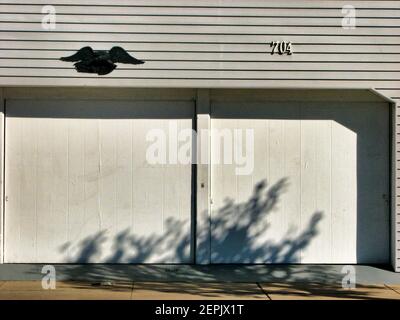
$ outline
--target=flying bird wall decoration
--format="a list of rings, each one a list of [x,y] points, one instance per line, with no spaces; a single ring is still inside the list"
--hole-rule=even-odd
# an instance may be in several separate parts
[[[114,63],[134,64],[135,65],[144,63],[144,61],[137,59],[133,57],[124,49],[120,47],[116,46],[113,47],[109,50],[93,50],[91,47],[87,46],[80,49],[74,54],[70,56],[60,58],[61,61],[76,62],[74,65],[76,70],[79,72],[88,73],[95,73],[99,75],[104,75],[108,74],[114,70],[118,66]]]

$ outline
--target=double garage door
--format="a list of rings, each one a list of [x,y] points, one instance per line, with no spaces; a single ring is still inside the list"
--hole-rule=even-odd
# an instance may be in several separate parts
[[[175,141],[180,130],[193,128],[194,101],[116,101],[6,100],[5,187],[5,263],[190,263],[196,260],[196,244],[193,169],[190,164],[181,162],[174,157],[183,141]],[[387,104],[378,102],[244,102],[216,100],[211,102],[211,200],[209,249],[210,263],[384,263],[389,261],[389,109]],[[164,146],[166,164],[148,163],[149,145],[155,142],[156,135]],[[232,148],[231,161],[224,161],[224,146],[228,146],[230,140]],[[220,132],[231,132],[230,138]]]

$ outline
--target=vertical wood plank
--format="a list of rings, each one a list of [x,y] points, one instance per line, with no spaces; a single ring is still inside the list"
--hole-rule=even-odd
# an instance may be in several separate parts
[[[357,146],[357,134],[336,121],[332,122],[332,222],[332,263],[357,263],[357,250],[356,246],[357,230]]]
[[[84,130],[87,120],[85,119],[76,119],[68,122],[68,191],[68,219],[67,234],[68,242],[62,252],[65,262],[77,261],[79,249],[76,244],[84,235],[85,219],[84,221],[85,213],[85,141]]]
[[[100,169],[100,139],[99,135],[101,128],[101,121],[97,119],[95,120],[89,120],[85,122],[84,129],[84,195],[85,199],[84,202],[83,233],[86,237],[101,237],[101,233],[104,223],[103,214],[100,209],[99,189]],[[88,252],[88,256],[82,256],[82,261],[90,262],[87,258],[96,258]],[[99,247],[95,252],[101,252]],[[99,240],[98,243],[102,243]]]
[[[7,222],[4,226],[4,262],[16,261],[18,257],[18,253],[20,249],[21,226],[21,215],[20,211],[21,195],[20,193],[22,177],[22,122],[15,118],[7,118],[6,133],[7,145],[6,160],[5,183],[6,181],[5,192],[7,201],[5,203],[5,212],[4,217]]]
[[[316,204],[315,198],[316,194],[316,187],[315,183],[316,179],[316,168],[315,157],[316,153],[315,138],[316,140],[315,133],[316,120],[301,120],[301,176],[300,180],[301,184],[301,200],[300,223],[300,231],[304,231],[307,226],[307,222],[310,215],[309,212],[313,212]],[[307,261],[307,256],[306,248],[301,248],[301,261]]]
[[[99,144],[100,148],[99,153],[100,158],[99,169],[99,209],[102,220],[101,231],[107,239],[102,249],[102,256],[112,256],[114,248],[113,246],[117,232],[116,225],[116,199],[117,155],[116,132],[118,121],[114,119],[99,119],[100,126],[99,137]]]
[[[305,247],[301,251],[301,263],[317,263],[323,261],[331,261],[331,250],[334,245],[331,241],[331,232],[330,227],[332,222],[330,218],[330,200],[331,192],[330,188],[331,180],[331,130],[329,121],[321,120],[303,120],[301,141],[302,147],[302,163],[301,180],[302,184],[301,193],[301,232],[308,232],[312,237]],[[322,218],[316,227],[316,229],[310,224],[318,214],[322,214]],[[311,109],[311,113],[304,110],[304,114],[312,118],[316,117]]]
[[[242,157],[246,156],[246,148],[246,143],[250,143],[250,141],[246,141],[246,130],[249,129],[254,132],[254,120],[246,119],[241,119],[236,121],[235,125],[232,131],[233,147],[233,162],[235,165],[234,173],[236,176],[237,189],[237,193],[236,202],[246,203],[251,197],[254,186],[254,178],[253,176],[254,172],[250,172],[247,174],[239,174],[241,171],[238,170],[244,168],[244,164],[239,164],[241,156]],[[249,157],[254,158],[254,154],[252,155],[247,155]],[[242,173],[245,172],[242,169]]]
[[[194,176],[194,169],[192,163],[196,154],[193,153],[196,143],[192,135],[190,138],[191,150],[192,154],[190,163],[181,163],[173,170],[178,172],[178,182],[176,188],[178,191],[178,196],[176,200],[170,201],[175,204],[178,210],[176,213],[168,213],[167,209],[164,214],[167,216],[171,216],[182,225],[178,238],[181,244],[178,249],[178,253],[176,259],[187,262],[194,263],[196,258],[196,229],[196,207],[193,202],[196,196],[194,193],[195,189],[194,185],[197,181]],[[181,130],[192,130],[194,125],[195,117],[195,106],[193,102],[190,106],[192,110],[192,117],[189,119],[180,119],[178,123]],[[167,193],[172,180],[166,176],[165,183],[166,199],[167,201]],[[182,142],[179,145],[181,146],[188,141]],[[190,189],[190,197],[187,196]],[[189,207],[191,212],[187,211]]]
[[[269,139],[269,122],[264,119],[254,119],[251,126],[254,130],[254,170],[252,176],[252,185],[247,190],[247,204],[251,206],[251,202],[254,201],[253,206],[259,208],[263,206],[265,199],[267,189],[270,184],[269,173],[269,160],[270,160],[268,151]],[[252,244],[257,248],[266,247],[269,241],[271,241],[269,229],[270,227],[268,213],[264,210],[258,218],[257,224],[251,226],[251,232],[259,233],[257,237],[252,237]],[[260,263],[265,263],[267,257],[258,257]],[[251,225],[252,223],[251,219],[245,221]]]
[[[34,248],[38,251],[38,256],[46,261],[51,261],[52,247],[56,238],[52,237],[52,230],[58,231],[59,227],[63,225],[63,221],[55,221],[54,216],[53,207],[54,203],[53,194],[54,189],[53,178],[55,173],[53,169],[53,141],[55,138],[53,130],[55,124],[49,119],[34,118],[29,120],[23,119],[24,122],[30,121],[37,135],[37,147],[36,156],[39,160],[36,167],[37,172],[36,177],[31,183],[36,184],[36,191],[35,198],[37,210],[37,225],[34,231],[37,237],[37,242]]]
[[[69,119],[48,119],[46,120],[52,122],[52,128],[53,136],[51,145],[52,155],[52,217],[50,226],[51,230],[51,239],[56,239],[48,242],[53,242],[52,250],[49,250],[48,255],[54,255],[54,248],[60,252],[68,241],[69,213],[69,165],[68,161],[69,145]],[[55,261],[54,256],[46,260],[49,261]],[[53,227],[57,225],[57,229]]]
[[[235,120],[225,119],[212,119],[211,122],[211,155],[212,166],[211,171],[212,189],[212,199],[210,219],[211,233],[210,243],[211,257],[211,263],[219,263],[232,262],[232,258],[237,247],[237,243],[223,241],[223,234],[226,234],[226,230],[230,229],[234,229],[234,225],[238,223],[240,218],[234,207],[241,203],[238,200],[238,188],[237,177],[235,173],[235,165],[233,161],[233,132],[237,124]]]
[[[132,119],[122,119],[116,127],[117,132],[116,135],[117,143],[116,141],[117,162],[116,166],[117,170],[116,179],[116,226],[116,230],[121,231],[129,230],[132,226],[134,212],[133,211],[133,203],[132,199],[133,191],[133,176],[132,165],[134,149],[132,145]]]
[[[284,148],[285,159],[284,164],[284,178],[286,178],[288,186],[284,191],[282,195],[282,200],[285,204],[285,224],[287,232],[287,236],[290,240],[295,239],[299,233],[299,226],[301,226],[301,217],[300,215],[301,207],[301,139],[300,120],[286,120],[284,128],[284,139],[285,143]],[[285,260],[288,263],[301,263],[300,251],[292,250]]]
[[[268,120],[269,124],[269,139],[267,149],[268,147],[269,161],[269,173],[268,177],[269,179],[268,186],[269,188],[276,185],[280,181],[287,178],[285,170],[285,136],[284,132],[285,120],[279,119]],[[279,254],[272,257],[271,261],[266,261],[272,263],[286,262],[280,260],[284,258],[280,249],[281,249],[284,242],[287,230],[286,215],[286,204],[282,199],[282,195],[288,190],[278,190],[279,194],[275,206],[267,212],[267,221],[270,226],[266,232],[268,235],[268,239],[278,248]]]
[[[36,200],[37,186],[31,181],[36,181],[37,177],[37,133],[35,130],[33,121],[25,119],[21,120],[22,124],[21,155],[22,153],[21,180],[20,193],[25,196],[20,199],[20,222],[23,233],[20,238],[19,244],[21,249],[16,252],[19,262],[23,256],[26,262],[33,262],[36,260],[37,252],[37,235],[36,231],[37,225],[37,204]]]
[[[308,212],[309,216],[307,223],[310,223],[317,215],[321,215],[321,219],[316,227],[315,232],[319,234],[316,237],[309,245],[310,251],[314,250],[314,254],[309,259],[310,263],[316,263],[319,261],[332,261],[332,248],[334,245],[331,241],[331,227],[332,223],[331,216],[331,179],[331,167],[332,165],[331,160],[332,156],[331,139],[332,129],[331,131],[332,121],[328,120],[319,120],[316,126],[316,146],[317,152],[315,156],[316,164],[316,178],[315,182],[316,190],[316,200],[315,207],[313,212]],[[303,262],[307,264],[307,260]]]

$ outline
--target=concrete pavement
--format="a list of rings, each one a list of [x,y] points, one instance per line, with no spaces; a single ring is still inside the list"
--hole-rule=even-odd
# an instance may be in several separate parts
[[[369,285],[359,285],[354,289],[343,289],[338,285],[333,285],[310,283],[227,283],[220,282],[206,283],[164,282],[110,282],[106,284],[74,281],[58,281],[55,289],[42,290],[41,281],[0,281],[0,300],[115,300],[189,300],[193,299],[200,300],[238,300],[246,299],[255,300],[307,300],[356,299],[400,299],[400,286],[383,284]]]
[[[301,299],[400,299],[400,273],[393,272],[390,267],[380,266],[354,265],[356,288],[351,290],[342,289],[341,283],[344,276],[343,265],[144,265],[76,264],[55,264],[57,284],[56,290],[43,290],[41,284],[43,264],[0,264],[0,299],[169,299],[176,300],[197,299],[247,299],[270,300]]]

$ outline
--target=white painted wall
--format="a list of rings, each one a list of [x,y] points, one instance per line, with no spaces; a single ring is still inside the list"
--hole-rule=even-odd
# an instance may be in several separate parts
[[[94,0],[84,4],[77,0],[51,1],[57,12],[57,24],[54,30],[42,29],[42,6],[50,4],[46,1],[20,0],[0,0],[0,12],[4,12],[0,26],[0,85],[31,86],[45,85],[131,87],[201,87],[205,88],[248,87],[303,87],[376,88],[394,90],[394,96],[399,97],[398,77],[394,71],[399,69],[398,54],[400,50],[398,1],[372,1],[354,0],[350,2],[356,7],[357,29],[342,29],[342,7],[349,1],[309,1],[305,0],[263,1],[233,0],[209,1],[181,0],[173,1],[152,0],[142,1],[136,0],[126,1]],[[108,49],[117,44],[146,63],[139,66],[119,65],[116,71],[105,77],[75,72],[71,63],[59,61],[60,56],[66,56],[87,45],[97,49]],[[293,42],[294,54],[290,56],[270,55],[269,42],[285,40]]]

